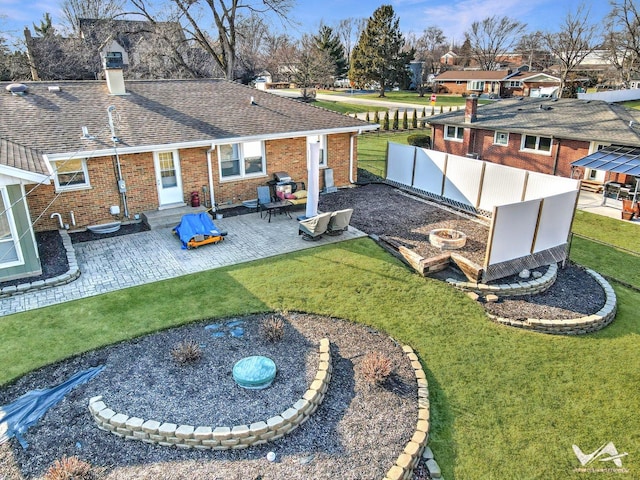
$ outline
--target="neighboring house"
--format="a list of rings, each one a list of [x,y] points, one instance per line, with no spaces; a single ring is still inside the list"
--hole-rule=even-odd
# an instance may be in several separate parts
[[[33,232],[59,228],[58,219],[50,218],[52,213],[60,213],[64,223],[79,228],[107,221],[132,219],[143,212],[185,205],[192,192],[202,192],[204,186],[217,204],[236,204],[256,197],[256,187],[272,180],[275,172],[287,171],[294,181],[307,181],[308,143],[321,143],[321,168],[332,167],[335,186],[347,186],[357,178],[357,134],[378,127],[360,120],[221,79],[124,81],[121,68],[106,70],[107,81],[35,82],[12,88],[16,93],[8,92],[4,83],[0,95],[0,207],[0,280],[40,270],[24,266],[34,251]]]
[[[499,101],[478,107],[477,97],[469,97],[464,110],[447,113],[431,117],[426,121],[432,126],[433,149],[453,154],[478,158],[495,163],[548,174],[602,181],[609,180],[627,183],[626,175],[608,174],[594,170],[577,169],[572,172],[571,163],[596,151],[604,146],[617,145],[640,147],[640,130],[636,122],[640,122],[640,112],[602,101],[586,101],[574,99],[551,99],[524,97]]]
[[[461,71],[447,71],[440,74],[435,79],[439,87],[439,90],[454,94],[492,94],[498,97],[525,96],[539,96],[540,88],[559,87],[560,79],[542,72],[538,72],[503,70],[490,71],[476,70],[463,70]]]
[[[457,71],[451,70],[443,72],[436,76],[435,80],[438,87],[438,91],[454,94],[470,94],[474,93],[479,95],[484,93],[502,97],[502,87],[504,80],[513,73],[508,70],[489,71],[477,70],[461,70]]]
[[[451,66],[453,66],[457,65],[458,59],[459,58],[458,54],[457,54],[451,50],[450,50],[440,57],[440,63],[444,65]]]

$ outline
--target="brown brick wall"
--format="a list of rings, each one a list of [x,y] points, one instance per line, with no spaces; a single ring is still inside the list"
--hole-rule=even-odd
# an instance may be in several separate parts
[[[34,226],[36,231],[58,229],[57,220],[48,218],[55,211],[63,216],[63,222],[71,224],[69,211],[74,211],[77,227],[115,220],[109,213],[110,205],[120,205],[122,214],[125,212],[117,188],[115,159],[110,156],[91,159],[87,162],[91,189],[63,192],[56,196],[53,184],[36,187],[28,196],[28,203],[33,221],[54,201]],[[273,172],[287,171],[293,180],[307,182],[306,151],[306,137],[266,141],[267,175],[256,178],[220,182],[216,151],[211,153],[215,200],[220,204],[236,204],[248,199],[256,198],[256,187],[262,185],[273,178]],[[153,153],[120,155],[121,170],[127,186],[127,202],[131,219],[134,214],[159,208]],[[192,191],[199,192],[201,204],[205,203],[201,187],[209,185],[207,162],[207,147],[179,150],[184,201],[190,203]],[[337,186],[349,185],[349,134],[329,135],[328,142],[328,166],[334,170],[334,181]],[[357,158],[354,150],[354,180],[357,170]],[[323,186],[322,171],[320,185]],[[32,190],[33,185],[26,189]]]

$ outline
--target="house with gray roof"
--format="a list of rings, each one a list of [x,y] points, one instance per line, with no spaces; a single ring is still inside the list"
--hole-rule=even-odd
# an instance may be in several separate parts
[[[320,142],[320,168],[332,168],[335,186],[346,186],[357,179],[357,134],[378,127],[353,118],[222,79],[124,81],[121,68],[106,69],[107,81],[32,82],[18,85],[1,85],[0,98],[0,234],[0,280],[27,274],[38,274],[39,265],[24,267],[29,255],[36,257],[34,232],[58,229],[61,223],[77,229],[109,221],[133,219],[144,212],[183,206],[188,203],[192,192],[208,192],[210,204],[233,205],[256,197],[256,187],[267,183],[278,172],[287,172],[295,181],[306,181],[309,144]]]
[[[433,149],[457,155],[468,156],[496,163],[548,174],[599,181],[609,180],[624,183],[631,181],[625,175],[607,174],[593,170],[578,169],[573,171],[570,164],[608,145],[640,146],[639,111],[627,109],[619,105],[600,101],[524,97],[502,100],[479,106],[476,97],[469,97],[464,109],[431,117],[427,121],[432,127]]]

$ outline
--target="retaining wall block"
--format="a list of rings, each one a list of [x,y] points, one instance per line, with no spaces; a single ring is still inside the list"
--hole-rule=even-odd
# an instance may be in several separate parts
[[[236,445],[240,443],[240,439],[236,438],[231,438],[223,440],[220,443],[221,446],[225,446],[230,447]]]
[[[274,431],[280,428],[284,425],[284,419],[279,415],[267,419],[266,423],[268,426],[269,430]]]
[[[97,413],[97,415],[98,419],[103,422],[108,423],[111,418],[116,415],[116,412],[108,408],[106,408]]]
[[[268,431],[269,426],[265,423],[267,422],[259,421],[261,422],[257,422],[250,424],[249,428],[251,435],[259,436]]]
[[[228,427],[216,427],[212,432],[212,437],[214,440],[221,441],[231,438],[231,429]]]
[[[142,425],[144,424],[144,420],[142,418],[134,417],[130,417],[125,424],[126,428],[130,429],[132,432],[139,431],[142,429]]]
[[[158,434],[163,436],[166,437],[171,437],[175,436],[175,433],[178,426],[177,424],[169,423],[164,422],[166,423],[161,424],[159,428],[158,429]]]
[[[144,422],[142,426],[142,430],[149,434],[157,434],[159,428],[161,424],[158,422],[154,420],[148,420]]]
[[[248,426],[246,425],[240,425],[232,427],[231,432],[232,438],[242,438],[250,436],[250,431]]]
[[[189,439],[193,438],[193,434],[195,430],[195,427],[190,425],[181,425],[176,429],[175,434],[175,436],[180,439]]]
[[[204,440],[208,440],[212,439],[212,428],[207,426],[200,426],[195,429],[193,435],[194,439],[197,439],[201,441]]]

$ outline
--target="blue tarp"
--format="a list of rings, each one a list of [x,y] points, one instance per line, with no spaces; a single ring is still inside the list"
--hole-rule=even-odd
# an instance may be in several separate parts
[[[182,243],[182,248],[187,250],[187,243],[197,235],[212,236],[223,236],[227,233],[218,229],[208,213],[204,212],[196,214],[188,214],[183,216],[180,224],[172,230],[177,233]]]
[[[31,390],[8,405],[0,407],[0,445],[15,435],[25,450],[28,445],[21,435],[30,427],[35,424],[49,409],[55,405],[70,391],[76,386],[87,382],[103,370],[105,366],[98,366],[76,373],[65,382],[49,389]]]

